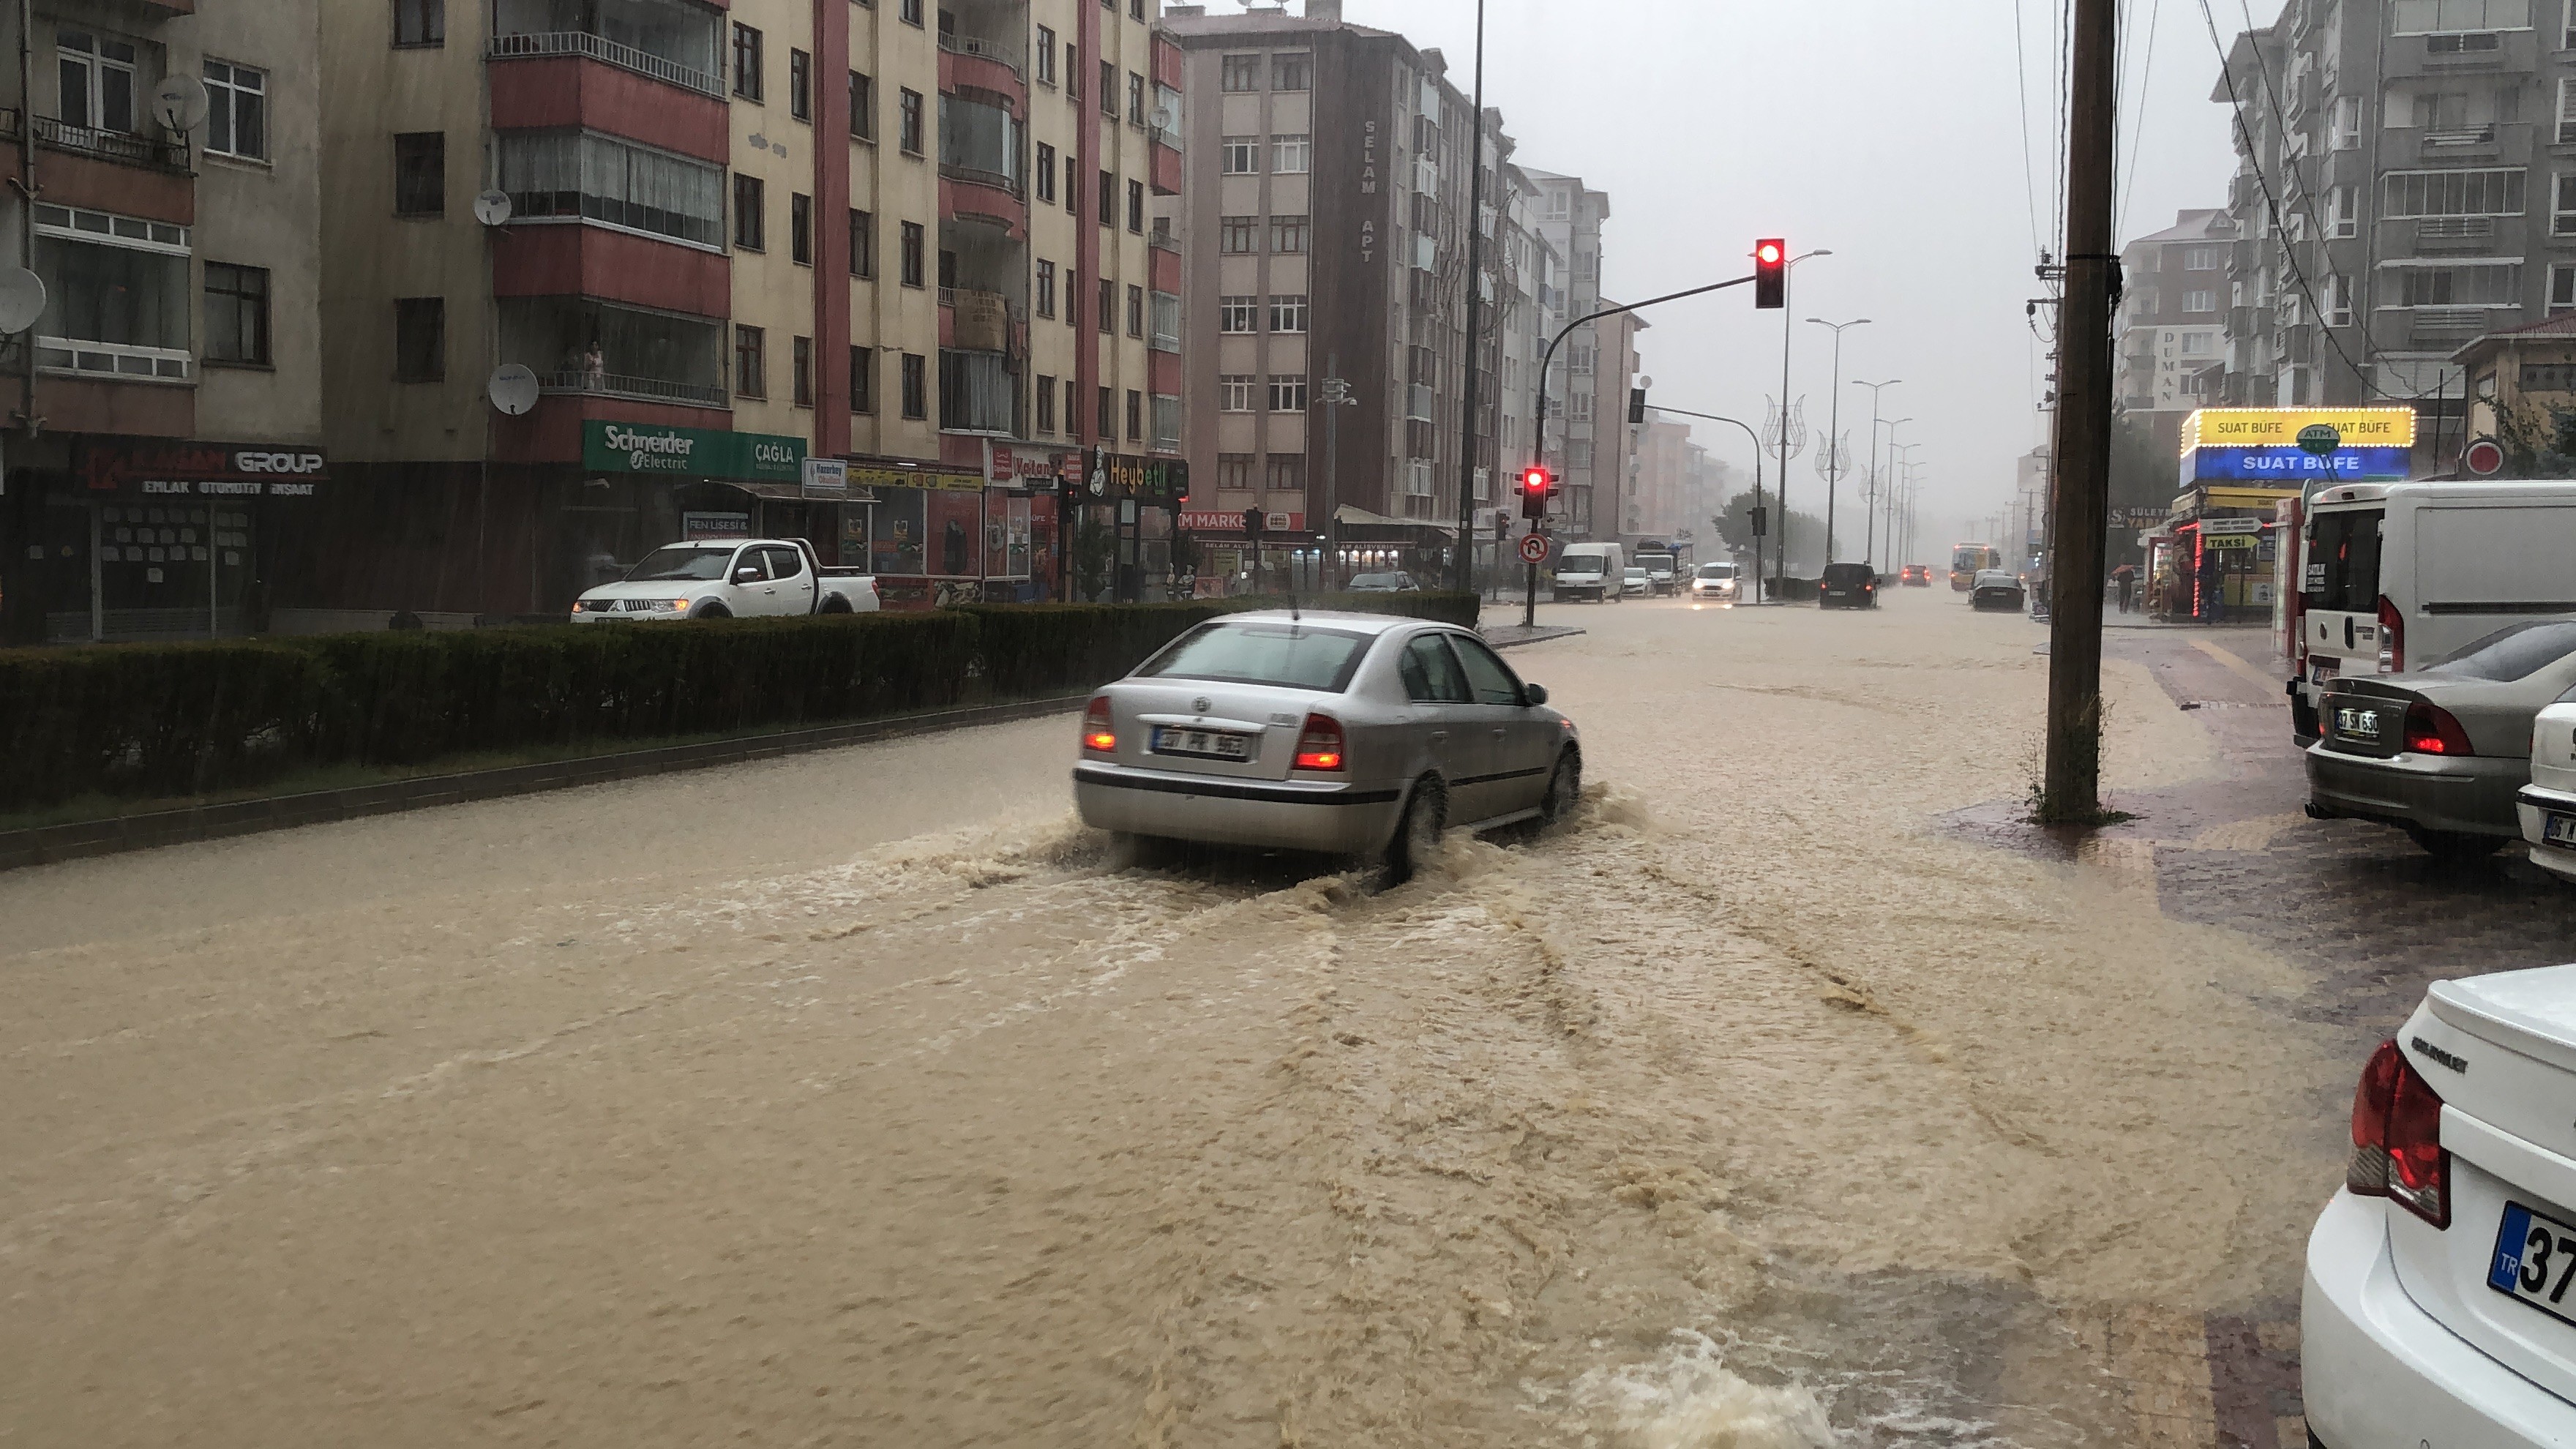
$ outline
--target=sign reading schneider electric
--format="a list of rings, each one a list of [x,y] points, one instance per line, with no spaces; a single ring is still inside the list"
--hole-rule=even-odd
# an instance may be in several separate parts
[[[806,452],[806,441],[797,437],[594,420],[584,422],[583,468],[596,473],[654,473],[725,480],[800,483]]]

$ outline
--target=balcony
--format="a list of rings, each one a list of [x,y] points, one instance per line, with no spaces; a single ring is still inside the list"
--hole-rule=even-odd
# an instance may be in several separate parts
[[[1026,53],[1018,47],[984,37],[958,34],[948,27],[953,17],[951,12],[943,10],[941,14],[942,28],[938,35],[938,48],[947,53],[985,60],[1006,67],[1016,76],[1025,78]]]
[[[496,0],[493,38],[487,54],[491,59],[583,57],[709,97],[721,98],[726,94],[719,45],[720,25],[715,14],[683,0]]]
[[[716,320],[608,304],[586,296],[538,296],[501,299],[499,310],[502,358],[531,367],[545,392],[722,408],[728,404],[722,324]]]
[[[939,425],[944,432],[988,433],[1007,437],[1017,435],[1016,386],[1005,354],[998,351],[976,351],[942,348],[939,360]]]
[[[163,141],[137,134],[89,127],[72,126],[52,117],[36,116],[33,122],[35,140],[43,147],[91,158],[183,176],[192,174],[188,145],[183,141]],[[0,139],[15,140],[20,138],[22,112],[16,108],[0,109]]]
[[[952,312],[951,338],[957,348],[973,351],[1006,352],[1009,344],[1010,310],[1007,298],[998,292],[942,286],[939,291],[940,306]]]
[[[1003,191],[1015,202],[1025,199],[1021,160],[1024,123],[1008,109],[961,95],[941,94],[939,111],[940,133],[939,167],[942,178]]]

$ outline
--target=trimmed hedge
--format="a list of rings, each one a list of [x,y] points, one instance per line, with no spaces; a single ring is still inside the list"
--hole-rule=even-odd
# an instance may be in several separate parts
[[[411,765],[469,752],[791,728],[955,706],[977,673],[990,695],[1009,698],[1079,690],[1119,676],[1186,629],[1211,617],[1284,601],[1246,598],[1157,605],[976,606],[936,612],[612,626],[559,624],[241,640],[0,650],[0,810],[47,805],[88,793],[162,798],[250,786],[289,768],[330,764]],[[1473,625],[1477,602],[1471,594],[1413,594],[1301,598],[1301,608],[1400,613]]]

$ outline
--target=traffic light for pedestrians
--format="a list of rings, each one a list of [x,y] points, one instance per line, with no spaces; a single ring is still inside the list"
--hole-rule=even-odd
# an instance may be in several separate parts
[[[1523,472],[1521,484],[1522,516],[1533,519],[1544,518],[1547,512],[1552,480],[1547,470],[1541,466],[1532,466]]]
[[[1779,309],[1785,307],[1787,254],[1785,241],[1781,239],[1763,239],[1756,242],[1754,257],[1756,263],[1755,286],[1755,304],[1758,309]]]
[[[1630,390],[1629,413],[1628,422],[1633,425],[1640,425],[1646,421],[1647,391],[1642,387],[1635,387]]]

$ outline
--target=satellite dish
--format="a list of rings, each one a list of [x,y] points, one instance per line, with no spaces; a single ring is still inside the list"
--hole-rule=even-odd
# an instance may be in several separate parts
[[[511,200],[507,193],[499,190],[488,190],[478,194],[473,201],[473,213],[479,221],[488,227],[497,227],[509,221],[513,213]]]
[[[33,326],[42,315],[47,301],[46,288],[37,273],[22,267],[0,267],[0,334],[17,334]]]
[[[1173,108],[1168,105],[1158,105],[1151,114],[1151,123],[1154,129],[1168,131],[1174,129],[1177,121],[1177,116]]]
[[[540,388],[538,379],[534,372],[523,364],[511,363],[497,368],[488,380],[487,393],[495,409],[508,416],[521,416],[532,410],[539,396]]]
[[[152,94],[151,113],[167,130],[184,133],[192,131],[206,120],[209,110],[209,95],[201,80],[184,73],[173,73],[163,79]]]

